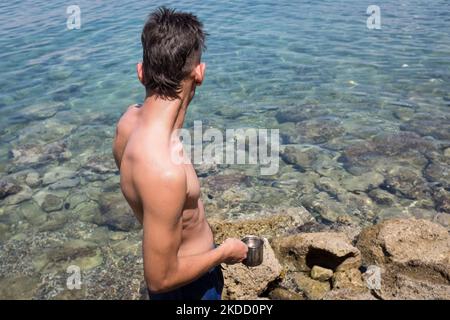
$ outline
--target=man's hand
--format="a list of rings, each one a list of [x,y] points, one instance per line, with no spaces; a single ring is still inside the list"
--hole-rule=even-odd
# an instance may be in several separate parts
[[[227,264],[233,264],[241,262],[246,258],[248,249],[247,245],[245,243],[238,239],[232,238],[227,238],[221,245],[222,249],[223,247],[225,257],[223,262]]]

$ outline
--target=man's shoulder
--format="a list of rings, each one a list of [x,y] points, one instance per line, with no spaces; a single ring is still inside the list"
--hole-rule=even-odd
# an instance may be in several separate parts
[[[135,125],[138,118],[137,115],[137,111],[139,111],[137,103],[129,106],[119,119],[116,126],[115,131],[115,135],[113,145],[113,153],[117,166],[120,168],[121,159],[125,148],[127,144],[130,135]]]
[[[131,122],[136,120],[136,117],[139,110],[140,106],[139,104],[133,104],[129,106],[128,106],[125,112],[123,112],[117,123],[117,128],[126,126]]]

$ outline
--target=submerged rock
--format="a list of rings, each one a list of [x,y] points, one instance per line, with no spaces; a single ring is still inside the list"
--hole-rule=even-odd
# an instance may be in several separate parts
[[[385,180],[383,183],[382,188],[387,190],[392,193],[400,195],[410,199],[420,199],[430,197],[431,191],[426,181],[419,172],[405,167],[395,167],[387,172]]]
[[[387,206],[392,206],[396,201],[395,196],[388,192],[384,190],[380,189],[377,188],[370,191],[368,194],[377,204]]]
[[[281,135],[284,143],[291,144],[310,143],[315,144],[319,144],[324,143],[336,137],[343,135],[345,131],[340,121],[336,119],[328,117],[321,118],[317,118],[310,120],[300,122],[295,125],[295,129],[287,132],[285,131],[281,131]]]
[[[412,165],[422,167],[427,164],[428,160],[423,155],[436,150],[436,146],[431,141],[427,140],[412,132],[398,132],[396,133],[381,133],[369,140],[361,140],[352,144],[345,148],[339,160],[343,163],[346,168],[356,172],[363,168],[367,170],[372,170],[379,161],[384,161],[388,164],[392,163],[398,160],[407,160]]]
[[[344,217],[346,217],[349,223],[371,222],[376,216],[376,207],[373,202],[366,194],[362,192],[358,194],[350,192],[345,192],[347,193],[339,194],[337,197],[341,204],[345,207],[346,215],[338,217],[337,222]]]
[[[69,179],[74,178],[77,174],[76,170],[74,170],[70,168],[60,166],[56,166],[48,170],[44,175],[42,179],[42,180],[43,185],[49,185],[64,179]]]
[[[436,209],[439,211],[443,212],[450,213],[450,192],[442,188],[438,188],[440,189],[435,190],[433,194],[433,197],[436,205]]]
[[[67,242],[62,245],[48,249],[43,253],[33,259],[33,265],[36,271],[40,271],[45,270],[49,271],[56,270],[65,270],[70,265],[75,265],[79,266],[81,270],[87,270],[92,269],[102,264],[103,258],[101,251],[96,244],[88,241],[76,239]]]
[[[0,180],[0,200],[1,200],[11,195],[12,195],[16,194],[22,190],[22,187],[16,183],[12,182],[13,181]]]
[[[269,216],[256,219],[225,220],[213,219],[208,220],[209,223],[213,232],[216,243],[222,243],[227,238],[232,237],[241,238],[247,235],[256,235],[270,238],[284,234],[293,228],[299,226],[313,218],[311,216],[304,208],[300,207],[298,208],[289,208],[278,214],[273,214]]]
[[[32,197],[33,193],[31,189],[26,185],[23,185],[18,187],[20,187],[20,192],[18,188],[12,187],[15,189],[11,190],[9,190],[10,194],[10,195],[3,200],[3,204],[8,205],[12,205],[21,203],[28,200]],[[11,194],[12,191],[17,191],[17,193]]]
[[[417,150],[422,153],[436,150],[436,146],[429,140],[423,138],[413,132],[401,131],[402,132],[390,133],[381,133],[372,138],[372,142],[374,146],[376,151],[383,155],[388,156],[395,156],[400,155],[405,152],[412,150]]]
[[[203,162],[199,164],[195,164],[195,162],[193,165],[198,177],[205,177],[210,176],[216,174],[220,171],[219,169],[219,165],[214,163],[209,163]]]
[[[447,117],[436,117],[430,118],[430,114],[428,113],[422,118],[418,117],[409,121],[405,123],[401,124],[400,129],[407,131],[413,131],[423,136],[431,136],[437,139],[446,140],[450,140],[450,119]]]
[[[67,160],[71,157],[71,153],[67,149],[67,144],[63,141],[58,141],[44,145],[39,145],[27,144],[21,145],[15,148],[10,151],[12,158],[13,163],[17,165],[37,165],[41,166],[45,164],[54,160],[61,161]]]
[[[275,116],[275,117],[280,124],[287,122],[294,122],[294,123],[303,121],[314,117],[327,115],[329,112],[325,109],[324,109],[317,105],[309,104],[304,104],[306,105],[281,106]]]
[[[241,185],[246,186],[250,186],[250,177],[244,175],[234,174],[225,174],[223,175],[219,175],[209,176],[205,178],[202,182],[204,187],[215,193],[216,192],[221,193],[233,187],[237,187]]]
[[[140,253],[142,249],[142,245],[141,241],[134,241],[126,239],[122,240],[119,240],[112,244],[111,247],[113,251],[116,255],[121,256],[131,255],[136,256]]]
[[[426,167],[424,171],[424,177],[429,181],[433,183],[437,184],[446,189],[450,189],[450,165],[443,162],[433,160]]]
[[[438,213],[433,219],[434,222],[438,223],[443,226],[447,228],[448,229],[450,229],[450,213],[445,213],[441,212],[443,213]]]
[[[399,107],[401,108],[396,108],[393,112],[393,114],[395,117],[403,122],[406,122],[412,119],[414,115],[415,111],[415,110],[405,107]]]
[[[9,277],[4,277],[0,278],[0,299],[5,300],[17,300],[15,299],[24,300],[34,299],[38,289],[41,284],[40,278],[36,275],[32,276],[20,275]]]
[[[10,236],[10,232],[9,234],[10,229],[8,225],[4,223],[0,223],[0,241],[2,241],[8,239]]]
[[[253,202],[256,202],[260,199],[257,199],[258,196],[257,192],[250,188],[242,189],[237,187],[233,187],[226,190],[221,194],[220,199],[223,205],[229,207],[236,207],[242,204]]]
[[[50,232],[59,230],[63,228],[68,221],[69,219],[67,214],[62,212],[55,212],[47,216],[47,219],[44,223],[40,224],[39,229],[37,229],[41,232]]]
[[[267,239],[264,239],[263,263],[261,265],[254,267],[247,267],[241,263],[232,265],[223,265],[224,284],[223,299],[254,299],[260,296],[267,288],[270,284],[280,277],[282,271],[282,267],[278,261]]]
[[[99,223],[103,221],[101,215],[99,207],[99,204],[95,201],[90,200],[81,203],[76,206],[73,210],[71,210],[77,217],[80,221],[98,224]]]
[[[331,197],[335,198],[336,197],[340,194],[346,192],[337,181],[331,178],[327,177],[320,177],[319,179],[315,181],[315,185],[318,190],[326,193]]]
[[[35,171],[28,173],[25,179],[25,182],[29,187],[34,188],[38,187],[41,183],[41,181],[39,173]]]
[[[44,211],[48,212],[57,211],[62,209],[64,203],[64,199],[53,194],[47,194],[44,199],[41,205],[41,207]]]
[[[81,180],[80,179],[79,177],[74,177],[72,178],[68,178],[62,179],[54,183],[49,186],[49,189],[52,190],[64,189],[73,188],[79,185]]]
[[[57,112],[61,111],[66,109],[64,103],[60,102],[50,101],[49,102],[45,102],[32,105],[24,109],[19,112],[20,117],[22,117],[29,121],[41,120],[53,117]]]
[[[299,168],[304,171],[305,169],[314,167],[315,165],[320,166],[320,163],[324,162],[329,161],[333,158],[332,152],[323,149],[317,146],[292,145],[288,145],[281,148],[280,153],[281,157],[285,163],[297,166]]]
[[[28,143],[42,146],[62,140],[71,135],[76,127],[73,123],[61,120],[54,118],[44,120],[32,122],[27,124],[28,125],[19,130],[17,140],[12,141],[14,145],[21,146]]]
[[[352,192],[357,191],[361,191],[365,192],[372,189],[376,188],[383,183],[384,179],[383,175],[373,171],[371,171],[360,175],[347,177],[341,181],[342,186],[347,190]]]
[[[363,255],[363,263],[367,265],[377,265],[383,270],[380,289],[376,290],[378,295],[385,299],[421,299],[425,298],[432,299],[450,299],[450,237],[446,229],[429,221],[412,219],[393,219],[365,229],[361,232],[357,244]]]
[[[23,215],[21,216],[25,217],[28,222],[33,225],[41,225],[46,222],[47,218],[47,214],[41,210],[41,208],[33,201],[27,201],[27,202],[20,205],[18,211]]]
[[[83,168],[87,170],[89,170],[97,174],[101,174],[112,173],[118,172],[118,170],[113,157],[109,154],[101,154],[99,155],[94,155],[87,159],[87,161],[84,165]]]
[[[326,192],[320,192],[316,194],[309,194],[301,198],[301,202],[305,207],[309,211],[318,214],[323,221],[327,222],[336,222],[339,217],[346,214],[346,210],[344,205],[331,196]]]
[[[133,212],[126,201],[121,194],[115,193],[108,193],[101,196],[99,203],[100,215],[94,217],[93,222],[101,226],[107,226],[110,230],[117,231],[124,231],[137,230],[141,228],[141,227]]]

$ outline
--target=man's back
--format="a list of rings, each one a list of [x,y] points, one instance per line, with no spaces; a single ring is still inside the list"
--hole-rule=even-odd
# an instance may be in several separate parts
[[[143,209],[139,191],[135,187],[135,177],[142,174],[143,170],[149,171],[145,163],[150,163],[151,176],[170,174],[175,175],[183,175],[173,179],[184,181],[185,178],[187,190],[185,202],[181,213],[183,240],[178,254],[196,254],[210,250],[213,246],[212,234],[206,220],[202,201],[200,197],[200,185],[194,169],[191,163],[179,164],[173,163],[172,153],[182,153],[182,146],[180,141],[172,141],[164,143],[169,139],[162,130],[147,127],[139,122],[140,110],[138,104],[129,108],[119,121],[116,134],[113,150],[117,165],[120,169],[121,179],[121,188],[125,197],[139,221],[143,223]],[[149,182],[144,184],[147,192],[161,195],[161,190]]]

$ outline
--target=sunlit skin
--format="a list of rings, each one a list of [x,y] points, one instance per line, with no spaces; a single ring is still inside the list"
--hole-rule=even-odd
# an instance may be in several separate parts
[[[145,279],[150,290],[156,293],[167,292],[192,282],[220,263],[234,264],[240,262],[246,257],[247,246],[238,239],[228,239],[214,250],[213,234],[205,216],[204,208],[200,196],[200,183],[190,161],[181,162],[173,161],[174,153],[184,159],[183,147],[175,132],[182,127],[188,105],[194,96],[196,87],[202,84],[205,73],[205,63],[198,63],[182,83],[179,99],[169,100],[148,93],[142,106],[131,105],[118,122],[113,147],[113,153],[120,172],[122,192],[137,218],[143,226],[143,251]],[[143,83],[142,63],[138,63],[137,68],[138,79]]]

